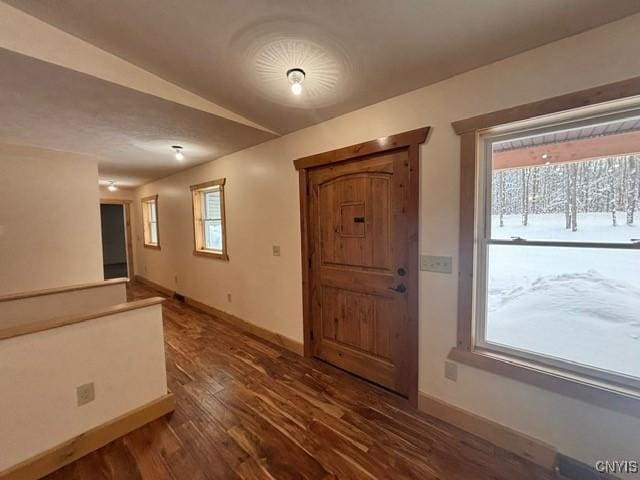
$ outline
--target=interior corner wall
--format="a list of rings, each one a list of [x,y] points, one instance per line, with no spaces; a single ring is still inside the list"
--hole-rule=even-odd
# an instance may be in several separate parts
[[[11,293],[99,281],[103,280],[97,162],[93,158],[74,154],[29,147],[0,145],[0,294]]]
[[[140,224],[140,197],[158,194],[161,250],[143,249],[139,233],[136,239],[137,272],[155,282],[287,337],[302,341],[302,306],[298,180],[293,159],[425,126],[433,127],[429,141],[421,148],[420,253],[453,257],[453,271],[458,270],[459,168],[460,141],[451,127],[452,121],[640,75],[640,57],[637,53],[637,33],[640,29],[640,15],[635,15],[353,112],[146,185],[137,190],[135,221]],[[457,275],[420,272],[420,338],[419,385],[420,391],[556,446],[563,453],[592,465],[598,459],[640,458],[640,420],[460,364],[457,383],[443,378],[444,362],[456,341]],[[194,255],[190,185],[226,176],[225,197],[229,262]],[[272,257],[272,244],[281,246],[281,257]]]

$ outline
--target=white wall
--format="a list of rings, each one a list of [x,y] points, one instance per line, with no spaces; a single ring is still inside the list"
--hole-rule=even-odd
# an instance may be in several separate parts
[[[103,280],[98,191],[98,173],[95,159],[80,155],[35,148],[6,145],[0,145],[0,294],[93,282]]]
[[[111,306],[127,302],[126,289],[126,283],[115,283],[107,282],[99,287],[69,290],[50,294],[9,300],[0,301],[0,329],[20,325],[28,324],[57,318],[90,313],[106,309]]]
[[[522,54],[348,114],[141,187],[137,198],[158,193],[162,251],[137,248],[137,272],[156,282],[290,338],[302,341],[302,310],[298,182],[292,161],[296,158],[428,125],[434,128],[430,140],[421,150],[420,253],[452,256],[457,269],[459,186],[459,139],[450,127],[452,121],[581,89],[640,75],[640,57],[637,52],[640,14]],[[552,444],[566,454],[591,464],[598,459],[636,458],[640,457],[639,420],[460,364],[457,384],[443,378],[443,363],[456,338],[457,276],[420,272],[420,349],[419,390]],[[229,262],[192,256],[193,245],[189,185],[225,176]],[[271,256],[271,245],[281,245],[281,257]],[[227,291],[232,294],[232,303],[226,301]],[[140,224],[139,201],[136,222]],[[138,235],[136,245],[142,246]]]
[[[63,327],[3,340],[0,340],[0,432],[0,471],[53,447],[106,422],[164,396],[167,392],[161,305],[158,304]],[[92,402],[79,407],[76,402],[76,387],[90,382],[94,383],[96,399]]]

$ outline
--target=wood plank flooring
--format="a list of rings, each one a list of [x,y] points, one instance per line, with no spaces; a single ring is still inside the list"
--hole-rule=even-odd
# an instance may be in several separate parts
[[[164,303],[164,317],[168,382],[177,399],[177,409],[170,417],[158,420],[53,473],[48,479],[155,479],[342,479],[501,480],[552,479],[553,474],[471,435],[413,409],[401,398],[316,360],[304,359],[174,300]],[[130,299],[140,299],[158,294],[146,286],[134,284],[129,287]]]

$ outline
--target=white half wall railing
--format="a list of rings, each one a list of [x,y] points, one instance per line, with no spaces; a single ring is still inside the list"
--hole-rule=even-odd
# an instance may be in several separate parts
[[[70,316],[97,311],[106,307],[126,302],[126,290],[127,278],[119,278],[104,281],[49,289],[0,295],[0,329],[18,325],[23,325],[63,316]]]
[[[27,323],[19,312],[20,322],[11,321],[6,309],[2,318],[9,326],[0,326],[0,393],[0,479],[38,478],[163,415],[173,410],[175,401],[167,389],[162,310],[162,298],[154,298],[102,306],[90,312],[46,318]],[[80,307],[71,305],[81,289],[29,297],[26,309],[31,316],[38,312],[38,299],[49,309],[60,306],[66,311],[75,311]],[[109,288],[114,290],[83,299],[83,309],[93,302],[106,302],[105,298],[121,298],[123,282],[111,282]]]

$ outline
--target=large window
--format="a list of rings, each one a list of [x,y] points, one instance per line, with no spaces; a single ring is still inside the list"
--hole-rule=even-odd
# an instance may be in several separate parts
[[[502,133],[480,135],[476,223],[475,348],[626,385],[640,386],[640,214],[640,111],[587,118],[523,130],[502,129]]]
[[[160,249],[158,220],[158,195],[147,197],[142,199],[143,230],[144,236],[144,247],[151,248]]]
[[[191,186],[193,202],[195,254],[211,256],[218,258],[227,259],[225,229],[224,198],[224,178],[201,184]]]

